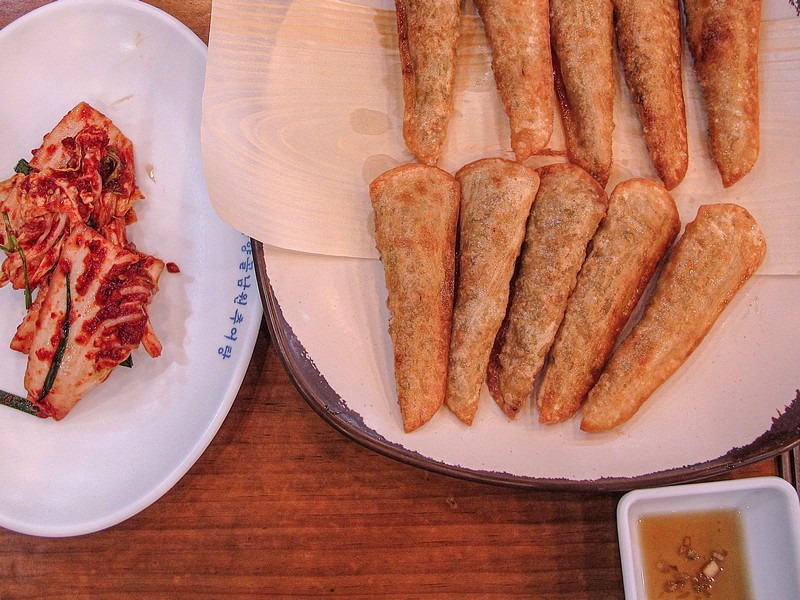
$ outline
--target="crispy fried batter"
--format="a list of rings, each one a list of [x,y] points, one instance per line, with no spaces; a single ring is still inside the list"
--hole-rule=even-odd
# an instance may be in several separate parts
[[[571,161],[587,171],[604,187],[609,178],[612,161],[613,112],[615,91],[613,52],[614,29],[613,20],[613,5],[611,0],[550,0],[551,45],[553,50],[556,88],[565,134],[568,155]]]
[[[547,145],[553,130],[553,74],[550,47],[548,0],[474,0],[483,21],[492,50],[492,67],[498,90],[508,115],[511,132],[511,146],[519,162],[539,152]]]
[[[376,178],[369,188],[375,214],[376,244],[384,266],[390,315],[389,330],[394,349],[397,395],[405,430],[409,432],[428,422],[443,404],[445,393],[447,364],[452,314],[455,259],[455,244],[460,192],[458,182],[449,174],[435,167],[418,164],[410,164],[393,169]]]
[[[584,410],[581,428],[586,431],[602,431],[618,426],[631,418],[652,393],[678,369],[703,339],[727,304],[762,263],[766,252],[765,240],[756,222],[744,208],[733,204],[701,205],[695,220],[687,225],[685,232],[667,262],[642,318],[614,354],[596,385],[589,394]]]
[[[573,415],[598,377],[618,337],[664,254],[677,235],[680,225],[676,206],[670,195],[660,184],[642,179],[634,179],[618,184],[610,196],[608,211],[592,241],[591,249],[580,273],[552,348],[537,396],[540,423],[556,423]]]
[[[470,426],[476,413],[494,339],[505,314],[514,267],[524,237],[526,223],[539,186],[539,177],[536,171],[518,163],[498,158],[490,158],[473,162],[463,167],[455,176],[461,184],[462,204],[459,226],[459,272],[453,317],[446,399],[446,405],[464,422]]]
[[[683,180],[688,166],[687,131],[681,73],[681,17],[678,0],[614,0],[615,25],[618,45],[630,94],[637,110],[653,165],[667,189],[673,189]]]
[[[759,151],[759,109],[758,54],[761,14],[761,0],[733,0],[726,2],[710,2],[706,0],[685,0],[684,4],[687,20],[686,33],[703,95],[706,111],[711,154],[719,170],[724,187],[729,187],[747,174],[756,162]]]
[[[402,72],[404,106],[403,135],[408,147],[418,161],[431,165],[438,164],[453,108],[453,94],[457,57],[457,44],[460,32],[460,0],[396,0],[396,8],[400,57]]]
[[[528,223],[506,317],[496,339],[487,375],[487,384],[494,399],[509,417],[515,418],[533,390],[535,378],[541,368],[563,317],[568,299],[586,255],[587,245],[607,209],[608,200],[604,191],[586,171],[570,163],[546,166],[538,171],[541,182]]]

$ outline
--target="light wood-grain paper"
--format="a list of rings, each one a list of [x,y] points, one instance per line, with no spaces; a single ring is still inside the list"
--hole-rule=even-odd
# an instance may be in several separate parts
[[[301,1],[215,0],[213,6],[203,109],[202,142],[208,189],[214,209],[229,225],[265,243],[292,250],[338,256],[377,258],[367,184],[384,170],[413,160],[402,139],[402,99],[394,4],[386,0],[305,0]],[[800,275],[800,152],[796,152],[800,127],[800,19],[777,6],[780,0],[765,0],[761,37],[761,152],[753,172],[725,191],[708,151],[704,113],[688,50],[684,54],[684,78],[689,140],[689,167],[685,180],[672,192],[684,223],[693,219],[700,203],[733,202],[746,206],[762,227],[770,249],[759,273]],[[464,8],[456,81],[455,108],[440,166],[451,173],[472,160],[490,156],[512,157],[507,120],[492,77],[490,52],[479,17],[468,0]],[[624,178],[655,176],[624,81],[618,71],[615,113],[614,162],[608,189]],[[563,161],[564,142],[558,119],[548,155],[527,161],[531,166]]]

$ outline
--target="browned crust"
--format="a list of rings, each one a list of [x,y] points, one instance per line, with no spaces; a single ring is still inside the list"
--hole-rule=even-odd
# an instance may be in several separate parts
[[[604,187],[609,179],[612,162],[613,113],[615,89],[613,54],[614,27],[613,22],[613,4],[611,0],[550,0],[551,47],[553,51],[555,75],[555,87],[564,128],[567,153],[571,161],[589,172]]]
[[[452,316],[456,234],[460,194],[458,182],[449,174],[435,167],[419,164],[410,164],[393,169],[376,178],[369,187],[375,215],[376,244],[384,267],[390,316],[389,330],[394,350],[394,366],[398,400],[405,431],[413,431],[431,419],[441,406],[445,398],[447,364]]]
[[[518,161],[522,161],[542,150],[549,142],[553,129],[553,76],[550,47],[548,0],[474,0],[485,26],[486,33],[492,48],[492,67],[498,90],[508,116],[511,133],[511,146]]]
[[[533,390],[535,378],[541,368],[564,314],[567,302],[586,254],[587,245],[607,209],[608,200],[604,191],[588,173],[576,165],[558,164],[539,169],[540,185],[527,227],[514,281],[508,311],[496,339],[487,374],[487,383],[490,393],[507,416],[514,419]]]
[[[539,177],[536,171],[519,163],[498,158],[491,158],[472,162],[455,174],[461,186],[462,203],[459,225],[459,273],[454,307],[446,399],[446,404],[459,419],[470,426],[476,413],[494,339],[505,314],[514,267],[525,232],[526,222],[539,185]]]
[[[758,226],[750,214],[740,206],[729,204],[701,206],[695,220],[688,224],[684,233],[668,260],[643,316],[612,357],[596,385],[589,394],[584,410],[581,429],[592,432],[610,429],[629,420],[653,392],[681,366],[703,339],[728,303],[762,263],[766,252],[766,243]]]
[[[599,375],[608,356],[661,259],[677,235],[680,225],[677,209],[670,195],[660,184],[642,179],[632,179],[617,185],[609,199],[609,208],[592,241],[591,249],[580,273],[552,348],[537,395],[540,423],[554,423],[569,418],[576,412]]]
[[[750,172],[759,155],[759,110],[758,55],[761,15],[761,0],[733,0],[725,3],[694,0],[685,0],[684,5],[687,19],[686,34],[703,96],[707,117],[710,151],[720,173],[724,187],[729,187]]]
[[[407,146],[417,160],[430,165],[438,164],[453,109],[453,94],[457,57],[457,45],[460,32],[460,2],[456,0],[395,0],[404,102],[403,133]]]
[[[681,16],[677,0],[614,0],[615,27],[619,51],[632,101],[636,106],[645,139],[655,170],[667,189],[673,189],[683,180],[688,166],[687,130],[681,72]]]

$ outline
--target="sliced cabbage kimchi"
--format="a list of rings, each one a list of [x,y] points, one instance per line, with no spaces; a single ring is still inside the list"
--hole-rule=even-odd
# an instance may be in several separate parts
[[[20,161],[12,178],[0,183],[0,244],[7,253],[0,269],[0,287],[10,282],[13,289],[24,289],[29,300],[36,293],[10,347],[28,355],[25,385],[29,400],[39,407],[39,415],[62,419],[88,391],[101,382],[141,344],[153,358],[161,353],[161,345],[151,325],[147,308],[157,290],[164,262],[140,252],[127,240],[126,226],[137,219],[131,205],[142,196],[135,182],[133,145],[107,117],[83,102],[69,112],[45,138],[29,162]]]

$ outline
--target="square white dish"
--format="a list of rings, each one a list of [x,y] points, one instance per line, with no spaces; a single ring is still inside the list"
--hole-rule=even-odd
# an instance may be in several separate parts
[[[797,493],[791,485],[777,477],[760,477],[734,480],[635,490],[622,497],[617,507],[617,523],[625,593],[626,600],[644,600],[646,596],[643,557],[638,523],[642,517],[657,514],[693,513],[731,508],[739,513],[742,530],[742,543],[753,597],[779,599],[800,598],[800,504]]]

